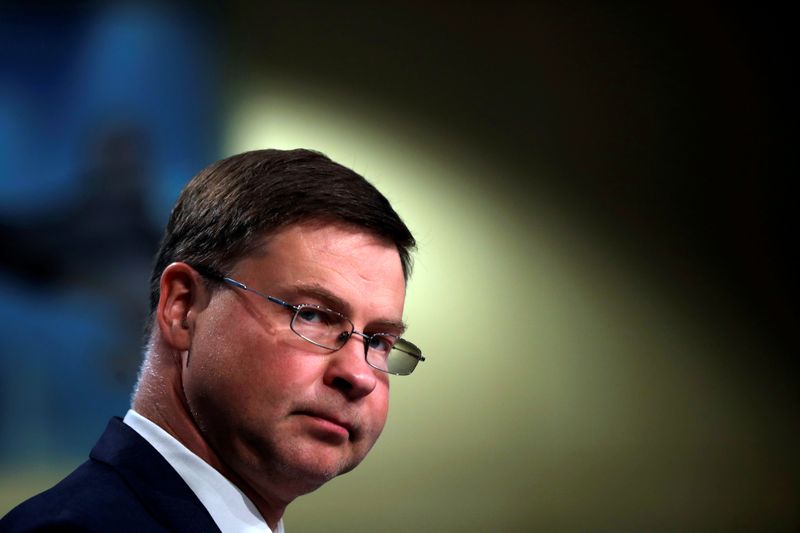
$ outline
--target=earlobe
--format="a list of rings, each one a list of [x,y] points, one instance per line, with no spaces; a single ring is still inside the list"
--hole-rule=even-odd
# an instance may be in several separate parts
[[[160,295],[156,320],[163,340],[171,347],[176,350],[185,351],[190,349],[195,317],[201,303],[201,297],[204,293],[202,282],[197,273],[188,264],[179,262],[171,264],[164,269],[160,281]]]

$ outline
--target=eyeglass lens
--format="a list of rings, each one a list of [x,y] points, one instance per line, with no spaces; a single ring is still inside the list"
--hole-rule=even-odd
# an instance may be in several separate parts
[[[299,305],[296,310],[291,325],[292,330],[301,337],[317,345],[328,349],[335,350],[341,349],[353,334],[353,325],[346,317],[330,310],[309,305]],[[372,366],[380,370],[396,374],[404,375],[409,374],[413,371],[420,359],[421,351],[414,345],[393,335],[380,333],[372,335],[364,335],[366,360]]]

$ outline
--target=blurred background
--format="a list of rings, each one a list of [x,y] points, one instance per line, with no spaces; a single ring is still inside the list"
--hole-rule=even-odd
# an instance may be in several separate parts
[[[150,263],[169,210],[183,184],[210,161],[252,148],[315,148],[366,176],[388,196],[420,242],[406,307],[410,337],[430,356],[413,377],[392,380],[392,411],[383,437],[361,467],[290,505],[285,520],[288,531],[620,531],[707,530],[796,531],[800,525],[800,474],[798,408],[796,239],[788,183],[798,175],[788,139],[797,101],[790,93],[789,17],[779,9],[659,3],[606,6],[499,3],[233,2],[224,3],[87,2],[31,4],[4,3],[0,9],[0,514],[53,483],[83,461],[111,415],[124,415],[138,368]]]

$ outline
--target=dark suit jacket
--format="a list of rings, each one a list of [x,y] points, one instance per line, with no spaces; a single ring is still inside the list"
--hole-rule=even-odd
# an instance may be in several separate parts
[[[118,418],[113,418],[91,453],[89,459],[54,487],[24,502],[7,514],[0,522],[0,532],[49,531],[148,532],[152,531],[195,532],[220,532],[209,513],[177,473],[155,449],[137,433]]]

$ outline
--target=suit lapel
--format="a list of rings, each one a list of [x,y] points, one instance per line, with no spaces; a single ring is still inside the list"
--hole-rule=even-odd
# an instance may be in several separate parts
[[[119,473],[137,495],[143,505],[154,518],[174,532],[219,532],[218,528],[208,512],[185,482],[161,455],[144,439],[134,430],[115,417],[110,420],[106,430],[91,452],[90,457],[95,460],[109,465]]]

